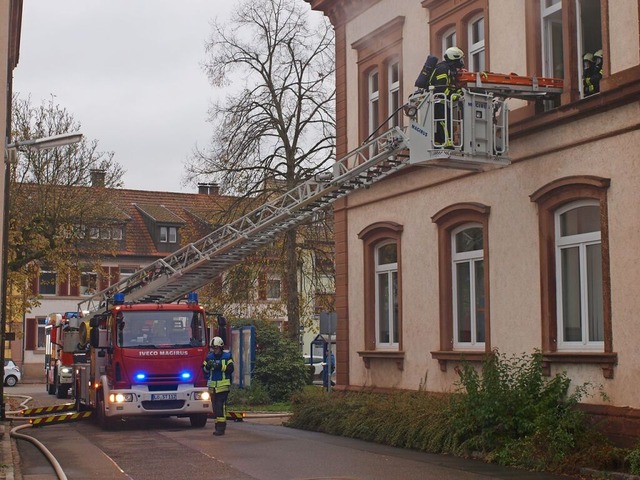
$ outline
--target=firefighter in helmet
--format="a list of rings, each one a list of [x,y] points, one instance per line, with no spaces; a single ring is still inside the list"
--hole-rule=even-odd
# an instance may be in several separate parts
[[[207,355],[202,367],[205,374],[208,379],[208,387],[212,397],[212,407],[215,420],[215,428],[213,435],[219,436],[224,435],[226,427],[226,404],[228,395],[230,390],[232,374],[234,369],[233,359],[231,353],[223,350],[224,342],[221,337],[216,336],[211,340],[209,353]]]
[[[587,53],[583,58],[583,87],[584,97],[589,96],[600,91],[600,82],[603,73],[602,69],[603,65],[603,59],[602,50],[600,49],[593,54]]]
[[[444,94],[447,100],[454,102],[461,99],[461,89],[458,84],[457,78],[460,71],[464,66],[464,53],[459,47],[450,47],[445,52],[443,61],[437,64],[430,78],[429,85],[434,87],[434,93],[439,94]],[[444,102],[436,102],[434,106],[434,118],[438,119],[436,131],[434,138],[436,146],[452,147],[453,143],[452,138],[451,124],[447,127],[446,123],[450,123],[449,110]]]

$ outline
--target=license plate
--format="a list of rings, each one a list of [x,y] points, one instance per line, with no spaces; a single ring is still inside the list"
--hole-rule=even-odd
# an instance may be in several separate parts
[[[173,393],[169,393],[165,394],[153,394],[151,395],[151,399],[152,401],[159,400],[176,400],[177,398],[177,394]]]

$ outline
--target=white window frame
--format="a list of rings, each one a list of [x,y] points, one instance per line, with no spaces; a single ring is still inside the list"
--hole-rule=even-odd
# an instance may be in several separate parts
[[[369,73],[368,80],[368,122],[369,120],[368,131],[370,135],[378,128],[379,118],[379,106],[380,94],[379,89],[380,85],[378,68],[376,68]],[[377,86],[374,86],[374,77],[377,77]]]
[[[388,106],[389,118],[388,127],[392,128],[400,125],[401,119],[401,113],[396,111],[401,106],[400,89],[400,64],[399,60],[395,59],[389,63],[387,70],[388,74]],[[396,79],[394,81],[394,70]]]
[[[282,296],[282,283],[280,277],[275,275],[269,275],[266,280],[266,286],[265,284],[266,292],[266,300],[272,301],[281,300]],[[270,285],[277,285],[278,285],[277,289],[278,291],[278,295],[274,295],[271,290]]]
[[[484,55],[485,49],[485,28],[484,24],[485,22],[484,15],[482,14],[472,18],[468,24],[469,53],[468,54],[468,68],[470,71],[477,72],[486,70],[486,60]],[[482,37],[477,42],[473,42],[473,35],[474,25],[481,21],[483,22]],[[474,55],[481,55],[483,65],[475,65]]]
[[[36,317],[36,331],[35,350],[45,350],[46,346],[46,329],[47,317]]]
[[[559,25],[562,32],[563,27],[562,22],[562,4],[561,0],[542,0],[540,4],[541,8],[542,48],[542,52],[543,76],[548,77],[554,77],[563,78],[564,75],[554,71],[553,58],[554,47],[553,40],[553,36],[554,28]],[[562,35],[560,35],[560,42],[562,42]],[[562,51],[562,43],[559,50]]]
[[[564,237],[560,236],[560,217],[566,212],[586,206],[600,206],[598,202],[593,200],[583,200],[568,204],[554,212],[555,233],[556,291],[557,317],[557,347],[559,351],[604,351],[604,341],[592,341],[588,338],[589,332],[589,311],[586,250],[589,245],[602,245],[601,230]],[[582,341],[564,341],[563,329],[564,325],[563,310],[563,294],[561,253],[564,248],[579,248],[580,301]],[[604,331],[604,324],[601,329]]]
[[[396,256],[398,253],[398,243],[395,241],[381,243],[374,248],[375,274],[375,328],[376,348],[385,349],[399,349],[399,333],[395,328],[399,323],[396,306],[398,305],[398,289],[399,275],[397,262],[384,264],[379,264],[379,252],[381,248],[392,244],[396,246]],[[389,299],[387,312],[389,336],[389,342],[382,342],[380,338],[380,321],[381,299],[379,295],[380,282],[379,281],[381,276],[387,276],[388,289],[387,294]]]
[[[477,287],[475,279],[476,265],[478,261],[482,261],[484,267],[484,249],[462,252],[456,252],[456,235],[466,230],[473,228],[477,228],[484,229],[480,223],[467,223],[452,230],[451,235],[451,261],[452,292],[453,332],[453,343],[454,349],[461,349],[484,350],[486,342],[477,340],[477,328],[478,320],[475,305],[475,300]],[[469,303],[470,307],[470,320],[471,339],[468,343],[459,341],[458,295],[457,266],[464,263],[469,264],[469,273],[470,283],[469,287],[470,297]],[[485,335],[486,337],[486,316],[485,318]]]
[[[444,32],[442,36],[442,54],[444,55],[445,51],[449,48],[457,45],[457,39],[456,28],[452,27]]]
[[[168,227],[168,243],[177,243],[177,228],[175,227]]]
[[[47,296],[56,296],[57,294],[58,281],[57,278],[57,272],[54,270],[40,269],[38,276],[38,295]],[[41,279],[43,274],[48,274],[53,275],[54,281],[53,288],[55,293],[42,293],[41,288],[42,290],[42,283]],[[50,287],[49,285],[46,286]]]
[[[168,239],[168,228],[164,226],[162,226],[160,227],[159,236],[159,242],[162,243],[167,243]]]
[[[79,291],[80,295],[92,295],[97,292],[98,276],[96,272],[90,271],[83,271],[80,278]]]
[[[139,271],[139,267],[135,266],[120,266],[119,269],[119,281],[121,281],[132,276],[138,269]]]
[[[115,240],[122,240],[123,238],[123,228],[119,226],[117,227],[113,227],[112,230],[112,239]]]

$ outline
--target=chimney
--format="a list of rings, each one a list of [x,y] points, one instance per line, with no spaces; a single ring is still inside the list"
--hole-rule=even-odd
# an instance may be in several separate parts
[[[200,194],[213,196],[214,195],[219,195],[219,185],[216,183],[198,183],[198,193]]]
[[[91,183],[91,187],[104,187],[105,183],[106,171],[102,169],[90,169]]]

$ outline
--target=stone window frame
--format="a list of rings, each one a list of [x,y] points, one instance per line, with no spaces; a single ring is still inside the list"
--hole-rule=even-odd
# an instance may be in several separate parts
[[[441,210],[432,217],[432,222],[438,226],[438,252],[439,304],[440,349],[431,352],[432,358],[437,359],[439,363],[441,371],[446,371],[448,362],[453,361],[458,362],[462,360],[471,361],[482,361],[491,350],[490,279],[489,234],[488,222],[491,208],[487,205],[469,202],[451,205]],[[478,350],[454,349],[452,281],[452,248],[451,235],[454,230],[465,224],[477,224],[483,227],[483,251],[485,294],[485,335],[484,350]]]
[[[403,226],[394,222],[387,221],[371,224],[358,234],[358,238],[363,241],[364,265],[363,273],[364,297],[364,349],[357,352],[363,360],[366,368],[370,368],[370,362],[372,358],[394,360],[399,370],[403,370],[404,366],[403,335],[402,304],[402,244],[401,239],[403,230]],[[376,327],[375,256],[378,246],[393,241],[397,246],[398,298],[398,349],[392,349],[386,348],[382,349],[377,347],[376,332]]]
[[[358,60],[359,120],[358,124],[360,143],[372,135],[370,124],[369,103],[369,80],[371,72],[378,71],[378,117],[380,124],[380,130],[386,130],[389,116],[394,112],[389,112],[390,98],[389,100],[390,89],[388,72],[389,66],[398,61],[399,66],[399,91],[403,92],[402,36],[404,21],[404,16],[398,16],[360,39],[352,43],[351,47],[357,51]],[[404,116],[399,116],[401,123]]]
[[[554,363],[593,364],[601,365],[604,378],[611,379],[614,375],[614,367],[617,363],[617,354],[613,349],[611,305],[611,289],[609,247],[607,193],[610,183],[610,179],[594,176],[572,176],[555,180],[543,186],[530,195],[530,200],[538,205],[538,212],[540,247],[541,329],[541,347],[545,372],[550,375],[550,366]],[[603,278],[604,352],[577,352],[557,351],[557,315],[555,254],[556,250],[555,231],[555,212],[563,206],[580,200],[597,200],[600,206],[602,254],[603,260],[602,272]]]

